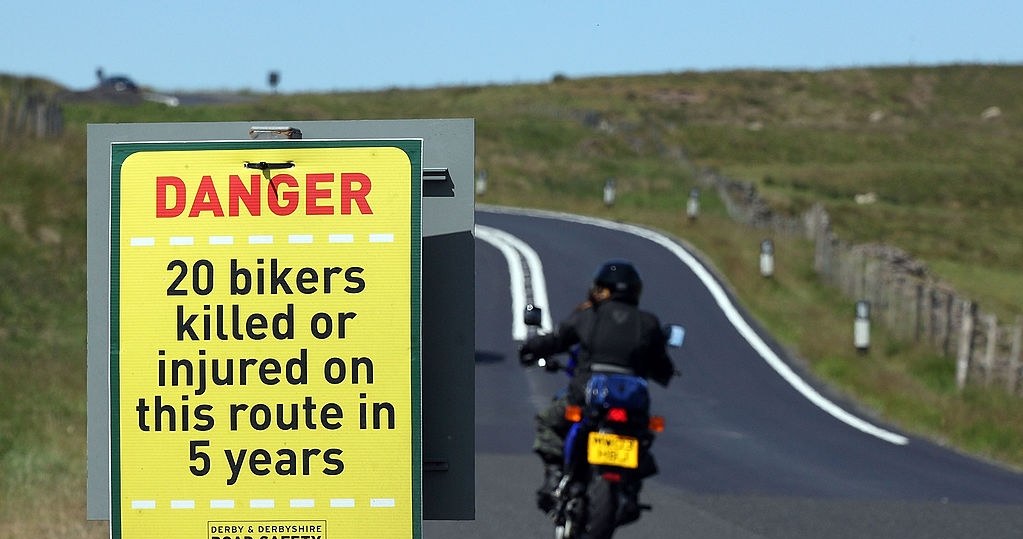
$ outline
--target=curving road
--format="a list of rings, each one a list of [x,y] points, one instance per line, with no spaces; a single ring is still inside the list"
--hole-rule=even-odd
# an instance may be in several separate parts
[[[1023,537],[1023,475],[972,459],[890,428],[830,394],[787,361],[784,352],[752,324],[712,276],[678,245],[660,235],[635,227],[564,215],[478,207],[476,254],[476,438],[477,512],[475,522],[424,522],[425,538],[487,537],[491,538],[551,537],[551,525],[533,506],[533,492],[540,480],[540,463],[530,452],[534,414],[564,382],[559,376],[519,367],[515,353],[519,328],[513,307],[530,298],[545,307],[555,321],[564,316],[582,299],[593,270],[607,258],[628,258],[638,266],[646,283],[642,306],[688,329],[685,347],[672,353],[681,375],[666,389],[654,387],[654,411],[667,417],[667,429],[654,446],[662,472],[647,483],[642,498],[655,507],[637,523],[622,529],[615,538],[712,538]]]

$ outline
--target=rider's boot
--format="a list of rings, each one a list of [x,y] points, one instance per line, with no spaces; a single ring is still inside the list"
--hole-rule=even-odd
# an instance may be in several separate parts
[[[540,510],[545,513],[549,512],[554,508],[555,502],[554,493],[560,482],[562,477],[561,465],[548,463],[544,465],[544,479],[542,485],[536,492],[537,498],[537,505]]]

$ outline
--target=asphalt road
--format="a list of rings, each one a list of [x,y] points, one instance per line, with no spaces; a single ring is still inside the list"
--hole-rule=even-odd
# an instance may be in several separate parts
[[[595,267],[608,258],[628,258],[636,264],[646,281],[642,307],[688,329],[684,348],[671,353],[682,375],[667,388],[653,388],[653,411],[667,417],[667,429],[653,446],[662,472],[647,482],[641,498],[655,508],[636,523],[621,529],[615,538],[854,538],[869,537],[934,538],[1023,537],[1023,475],[964,456],[894,429],[834,395],[807,376],[738,309],[729,310],[729,298],[712,287],[665,245],[606,223],[592,223],[485,208],[476,213],[477,225],[513,235],[534,250],[542,263],[551,316],[557,321],[581,301]],[[507,253],[476,236],[476,419],[477,513],[474,522],[424,522],[425,538],[487,537],[496,539],[552,536],[552,526],[533,506],[533,492],[540,481],[540,463],[530,452],[534,414],[564,382],[562,376],[519,367],[515,353],[512,282]],[[774,355],[783,365],[772,367],[764,356]]]

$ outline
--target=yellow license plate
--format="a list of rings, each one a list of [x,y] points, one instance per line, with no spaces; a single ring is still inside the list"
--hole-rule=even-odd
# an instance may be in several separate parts
[[[638,467],[639,445],[636,438],[608,433],[590,432],[588,438],[588,463],[598,465],[610,465],[634,469]]]

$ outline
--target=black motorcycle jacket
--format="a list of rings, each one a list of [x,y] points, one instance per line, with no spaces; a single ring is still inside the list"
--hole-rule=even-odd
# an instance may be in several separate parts
[[[659,320],[656,316],[624,301],[610,299],[576,311],[558,325],[551,334],[536,336],[524,343],[520,353],[541,357],[568,351],[575,344],[580,344],[573,386],[584,385],[593,371],[592,366],[596,363],[623,367],[631,370],[637,375],[667,386],[675,372],[675,368],[666,350],[666,339]]]

